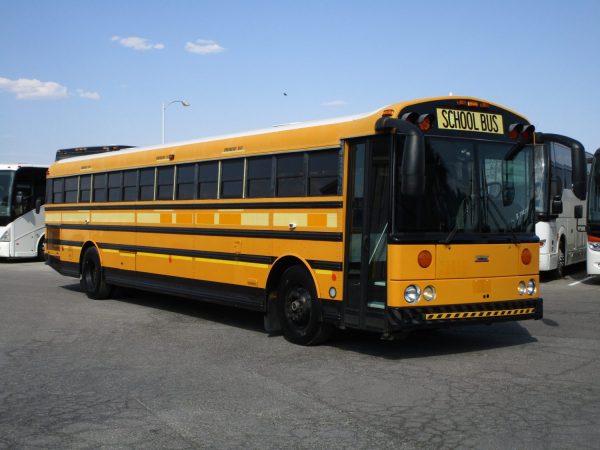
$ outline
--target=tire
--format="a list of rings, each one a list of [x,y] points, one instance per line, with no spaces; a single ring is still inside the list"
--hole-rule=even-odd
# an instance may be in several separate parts
[[[112,285],[105,282],[104,271],[101,265],[98,250],[94,247],[89,247],[85,252],[82,260],[80,282],[81,289],[84,291],[89,298],[98,300],[108,298],[112,291]]]
[[[559,279],[563,278],[565,273],[566,261],[566,257],[564,247],[564,241],[559,242],[558,257],[557,266],[554,272],[554,278]]]
[[[45,237],[42,237],[39,242],[38,244],[37,251],[37,260],[42,261],[47,261],[46,242]]]
[[[333,326],[320,320],[320,306],[312,279],[304,267],[297,265],[289,268],[283,273],[278,292],[278,299],[277,303],[284,336],[290,342],[301,345],[316,345],[324,342],[331,337]]]

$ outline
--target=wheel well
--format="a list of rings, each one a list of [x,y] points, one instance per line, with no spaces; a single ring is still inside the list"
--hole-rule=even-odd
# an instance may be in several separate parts
[[[304,262],[300,259],[296,257],[292,256],[286,256],[276,261],[268,276],[266,285],[266,289],[267,297],[271,296],[271,293],[276,292],[282,275],[289,268],[295,265],[300,265],[306,268],[312,279],[312,274]]]

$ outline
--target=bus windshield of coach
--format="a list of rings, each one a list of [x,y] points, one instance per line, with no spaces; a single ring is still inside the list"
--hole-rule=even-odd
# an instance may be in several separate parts
[[[588,201],[588,217],[587,219],[588,223],[600,223],[600,158],[595,158],[592,165],[589,181],[590,181]]]
[[[535,147],[534,154],[535,178],[535,210],[537,214],[544,215],[548,214],[549,192],[549,171],[547,155],[543,145],[539,145]]]
[[[11,207],[12,189],[15,172],[13,171],[8,171],[0,171],[0,226],[4,226],[8,222],[11,215]]]
[[[449,138],[429,137],[426,141],[426,156],[425,191],[422,198],[403,196],[397,185],[395,200],[395,215],[396,233],[415,232],[450,233],[457,236],[469,234],[502,234],[520,232],[533,232],[535,211],[533,169],[533,146],[528,145],[519,151],[512,160],[505,160],[505,156],[514,144],[509,143]],[[396,167],[396,174],[401,172]]]

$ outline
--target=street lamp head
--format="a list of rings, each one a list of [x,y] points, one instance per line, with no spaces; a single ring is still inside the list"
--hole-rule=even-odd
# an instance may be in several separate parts
[[[192,106],[190,105],[192,104],[187,101],[183,100],[182,99],[181,104],[185,107]]]

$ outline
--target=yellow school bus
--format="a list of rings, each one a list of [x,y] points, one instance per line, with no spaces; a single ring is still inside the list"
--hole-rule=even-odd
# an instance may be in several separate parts
[[[62,274],[80,278],[82,290],[92,299],[108,298],[113,286],[125,286],[224,304],[264,312],[267,332],[282,332],[289,341],[307,346],[325,341],[335,327],[372,330],[388,340],[415,329],[542,318],[542,305],[538,285],[539,241],[535,234],[534,169],[534,127],[523,116],[490,102],[474,98],[449,96],[396,103],[368,114],[318,122],[289,125],[162,146],[128,149],[106,154],[84,156],[58,161],[50,167],[46,213],[48,264]]]

